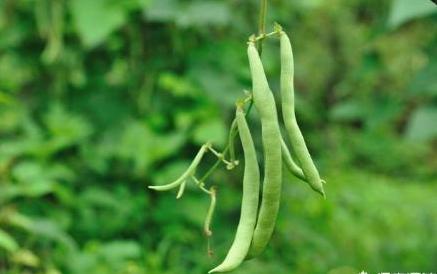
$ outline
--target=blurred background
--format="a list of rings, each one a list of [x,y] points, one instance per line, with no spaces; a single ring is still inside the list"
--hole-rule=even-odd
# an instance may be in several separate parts
[[[170,183],[186,168],[201,144],[212,139],[216,148],[223,149],[229,125],[234,115],[234,103],[251,84],[246,53],[246,41],[250,34],[257,32],[258,0],[122,0],[0,0],[0,273],[143,274],[204,273],[223,259],[233,239],[240,214],[242,165],[230,172],[222,166],[206,183],[218,186],[218,206],[212,226],[214,233],[209,243],[215,254],[209,258],[202,225],[210,199],[193,186],[188,187],[182,200],[176,200],[174,192],[158,193],[148,190],[146,185]],[[284,177],[282,204],[275,233],[267,250],[260,258],[244,263],[235,273],[328,273],[429,272],[437,270],[437,70],[437,6],[428,0],[330,0],[271,0],[268,5],[267,30],[271,32],[274,20],[280,23],[291,37],[295,56],[297,116],[311,152],[327,184],[325,201],[301,182],[286,173]],[[279,78],[279,46],[276,38],[264,42],[263,60],[271,86],[277,96]],[[261,159],[260,129],[256,112],[252,110],[249,120]],[[197,172],[202,175],[216,159],[209,154]]]

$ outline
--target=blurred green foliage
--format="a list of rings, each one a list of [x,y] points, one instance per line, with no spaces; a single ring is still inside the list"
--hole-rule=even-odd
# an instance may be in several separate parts
[[[172,0],[0,0],[0,273],[83,274],[204,273],[223,257],[232,240],[239,214],[242,167],[230,173],[220,169],[208,183],[218,185],[218,211],[214,222],[212,244],[217,254],[211,259],[206,256],[206,241],[201,232],[201,226],[209,199],[190,186],[182,201],[168,193],[160,194],[146,190],[145,185],[165,183],[173,179],[186,167],[200,144],[212,139],[217,147],[223,147],[235,100],[251,85],[245,52],[247,36],[257,31],[258,1]],[[426,0],[361,1],[357,0],[273,0],[268,2],[268,28],[277,20],[291,36],[296,60],[297,115],[312,152],[326,180],[328,199],[323,202],[303,184],[287,177],[278,225],[270,247],[262,257],[245,263],[236,273],[328,273],[333,274],[388,271],[432,271],[437,269],[437,205],[434,193],[437,189],[437,42],[436,5]],[[264,46],[263,59],[273,89],[278,90],[279,71],[278,42],[269,39]],[[251,113],[253,133],[259,136],[259,126]],[[215,160],[211,157],[201,167],[202,172]]]

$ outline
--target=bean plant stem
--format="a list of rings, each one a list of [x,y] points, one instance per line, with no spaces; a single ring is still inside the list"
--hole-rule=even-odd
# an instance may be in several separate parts
[[[260,57],[262,53],[262,44],[264,39],[274,33],[266,35],[265,30],[265,26],[267,10],[267,0],[260,0],[259,20],[258,23],[258,37],[254,38],[257,43],[257,46]],[[237,130],[231,126],[229,134],[230,137],[227,144],[222,152],[222,155],[225,156],[228,152],[231,147],[231,142],[235,142],[234,141],[237,134]],[[218,167],[222,161],[221,159],[217,159],[211,168],[201,177],[199,181],[203,183]],[[247,116],[250,112],[252,108],[253,104],[253,100],[250,101],[248,108],[245,114]],[[234,124],[235,122],[235,117],[231,123]],[[233,160],[231,156],[231,162]]]
[[[265,34],[265,26],[267,10],[267,0],[260,0],[260,8],[258,26],[258,35],[261,36]],[[257,44],[257,48],[260,55],[261,55],[262,51],[262,40]]]

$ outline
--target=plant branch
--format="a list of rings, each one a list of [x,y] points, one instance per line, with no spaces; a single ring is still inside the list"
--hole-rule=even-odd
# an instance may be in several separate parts
[[[265,33],[265,26],[267,10],[267,0],[260,0],[260,9],[258,23],[258,34],[259,36],[263,36]],[[262,53],[262,39],[258,42],[257,47],[260,56]]]
[[[257,42],[257,47],[260,57],[262,52],[262,43],[264,39],[276,33],[276,29],[274,32],[267,34],[265,32],[265,26],[267,10],[267,6],[268,0],[260,0],[260,6],[258,24],[258,37],[255,37],[255,41]],[[227,154],[230,149],[232,150],[231,142],[233,142],[237,134],[237,128],[231,126],[229,133],[229,137],[228,142],[222,153],[223,157]],[[217,160],[209,170],[201,177],[199,181],[203,183],[218,167],[221,163],[221,159],[217,159]],[[247,116],[250,112],[253,105],[253,101],[250,94],[242,103],[249,101],[249,105],[247,110],[245,114]],[[234,159],[233,155],[231,155],[231,161],[235,160]],[[235,118],[232,123],[235,124]]]

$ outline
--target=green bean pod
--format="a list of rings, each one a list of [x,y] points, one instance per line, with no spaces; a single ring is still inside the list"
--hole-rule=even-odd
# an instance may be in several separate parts
[[[290,172],[300,179],[306,182],[307,182],[304,174],[301,168],[297,165],[293,159],[289,150],[283,138],[281,138],[281,148],[282,156],[284,164],[289,171]]]
[[[207,237],[209,237],[212,235],[211,224],[215,210],[216,204],[216,191],[214,187],[211,187],[209,191],[211,200],[210,203],[204,223],[204,232]]]
[[[316,191],[325,196],[324,190],[322,185],[323,181],[320,177],[319,173],[311,157],[300,129],[297,122],[295,114],[294,93],[294,63],[292,49],[290,41],[285,32],[281,31],[280,36],[281,73],[280,81],[282,105],[282,113],[285,127],[296,156],[300,164],[306,179],[310,186]]]
[[[279,208],[281,191],[282,175],[281,135],[278,120],[276,107],[274,98],[268,84],[260,57],[255,47],[254,43],[250,42],[248,48],[248,55],[252,80],[254,105],[261,118],[262,135],[262,139],[264,155],[264,173],[262,197],[258,218],[250,250],[248,256],[249,258],[257,256],[265,249],[270,239],[274,229]]]
[[[165,185],[153,186],[148,186],[148,188],[158,191],[166,191],[177,187],[183,183],[188,178],[192,175],[193,175],[203,156],[208,149],[208,145],[203,145],[200,149],[199,151],[186,171],[177,179],[171,183]]]
[[[241,108],[237,107],[236,118],[239,134],[243,149],[245,162],[243,184],[243,189],[241,211],[240,218],[234,240],[223,262],[213,269],[208,272],[210,273],[231,271],[240,265],[247,255],[252,239],[256,222],[259,198],[260,173],[255,148],[248,125],[246,121],[244,113]]]

